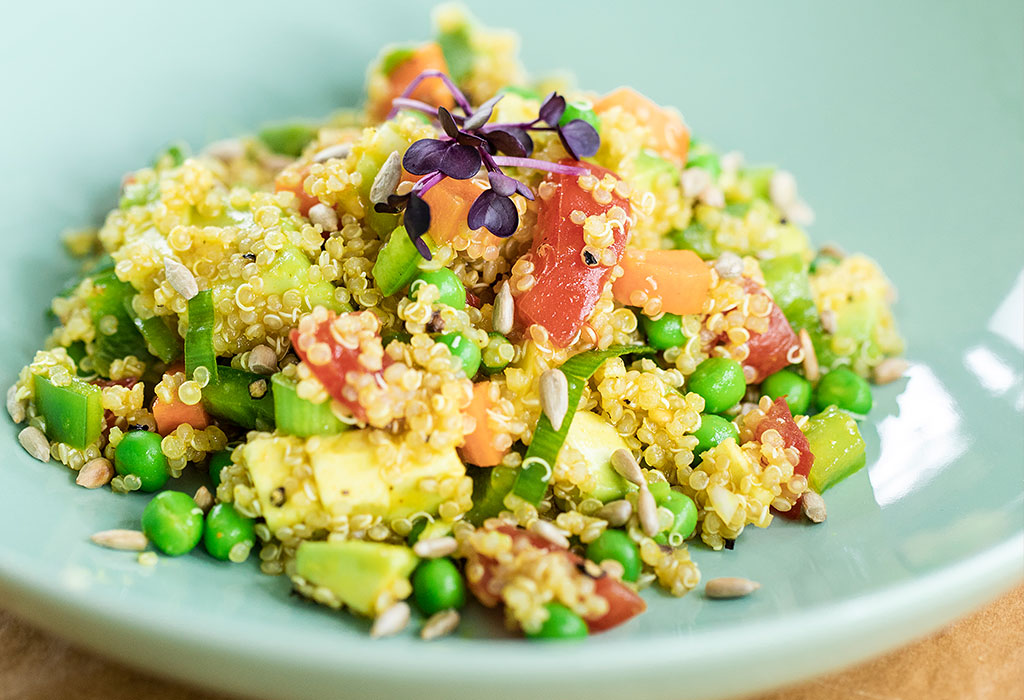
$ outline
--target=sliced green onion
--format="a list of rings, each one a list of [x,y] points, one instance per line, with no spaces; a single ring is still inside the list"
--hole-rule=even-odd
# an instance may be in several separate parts
[[[448,31],[441,32],[438,37],[438,42],[447,65],[449,74],[456,84],[463,82],[470,74],[473,66],[474,54],[470,38],[470,30],[466,23],[461,23]]]
[[[202,390],[204,405],[212,415],[232,422],[244,428],[259,430],[272,430],[274,426],[274,402],[272,389],[268,378],[246,371],[224,366],[219,368],[217,379],[211,381]]]
[[[380,250],[372,271],[372,275],[379,289],[387,296],[394,294],[409,284],[419,271],[418,263],[422,258],[412,242],[403,226],[399,226],[391,234],[388,240]],[[433,252],[437,247],[427,235],[422,238]]]
[[[473,474],[474,488],[472,498],[473,506],[466,516],[466,521],[478,526],[489,518],[497,516],[504,508],[503,500],[512,488],[518,472],[515,468],[500,465],[490,468],[477,468]]]
[[[178,334],[167,325],[164,317],[154,316],[148,319],[141,319],[133,308],[130,298],[124,300],[124,306],[135,326],[145,340],[150,352],[165,363],[170,363],[182,355],[182,342]]]
[[[258,139],[264,143],[270,150],[276,153],[292,157],[298,157],[302,151],[317,135],[317,128],[309,124],[301,122],[293,122],[291,123],[275,124],[264,127],[257,135]]]
[[[197,367],[205,367],[210,373],[208,385],[216,383],[218,376],[218,368],[213,340],[214,334],[214,311],[212,290],[203,290],[188,301],[188,326],[185,339],[185,353],[186,377],[191,379]]]
[[[144,362],[152,361],[145,340],[136,328],[131,317],[125,310],[125,303],[130,301],[137,292],[131,284],[119,280],[113,271],[109,271],[93,279],[93,294],[86,300],[96,332],[93,344],[93,358],[96,369],[102,376],[108,376],[111,361],[132,355]]]
[[[558,368],[566,375],[568,386],[568,409],[560,429],[556,431],[546,416],[542,414],[534,431],[533,439],[526,453],[512,490],[515,495],[533,504],[539,503],[546,493],[552,470],[570,427],[581,397],[583,389],[589,379],[606,360],[628,354],[653,354],[655,349],[645,346],[616,346],[605,350],[584,352],[569,359]]]
[[[296,391],[296,383],[284,375],[279,373],[272,376],[274,412],[276,427],[279,432],[300,437],[308,437],[314,435],[330,435],[339,433],[351,427],[337,418],[331,410],[329,401],[317,404],[299,397]]]
[[[96,386],[72,377],[70,383],[62,386],[55,385],[42,375],[36,375],[34,379],[35,385],[35,405],[45,420],[47,436],[54,441],[65,443],[76,449],[84,449],[99,438],[103,425],[102,389]]]

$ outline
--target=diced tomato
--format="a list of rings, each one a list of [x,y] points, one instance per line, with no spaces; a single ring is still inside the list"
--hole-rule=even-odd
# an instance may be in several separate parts
[[[309,194],[304,190],[303,183],[308,174],[308,167],[303,167],[297,170],[287,168],[280,173],[275,180],[275,191],[279,192],[284,191],[290,191],[297,196],[299,203],[300,211],[303,216],[307,216],[310,208],[319,203],[319,198]]]
[[[466,222],[469,210],[480,194],[490,188],[487,180],[475,178],[464,180],[447,178],[429,189],[423,196],[431,211],[431,219],[428,235],[438,244],[452,242],[457,236],[466,236],[471,244],[475,243],[481,246],[499,246],[503,241],[483,227],[471,230]],[[414,181],[418,178],[409,177]]]
[[[800,452],[800,458],[798,463],[794,468],[794,473],[805,476],[809,475],[815,457],[811,451],[808,439],[795,422],[785,397],[778,397],[755,430],[755,438],[760,440],[764,432],[770,429],[776,430],[780,435],[786,447],[794,447]],[[788,511],[774,511],[787,518],[796,519],[801,514],[799,498],[792,508]]]
[[[772,300],[768,329],[762,333],[752,334],[748,342],[749,354],[744,364],[752,368],[755,372],[753,383],[759,382],[768,376],[790,365],[789,354],[801,345],[799,339],[778,305]],[[761,287],[749,279],[744,279],[744,287],[749,294],[760,291]]]
[[[534,263],[534,285],[516,297],[516,316],[521,327],[538,324],[546,328],[552,342],[562,348],[570,345],[592,313],[615,265],[621,258],[629,237],[630,204],[627,199],[614,194],[609,204],[599,204],[591,193],[579,187],[577,175],[548,174],[545,185],[554,185],[554,192],[548,198],[540,197],[537,232],[527,259]],[[610,248],[614,253],[614,262],[609,266],[601,260],[590,266],[583,259],[584,238],[583,225],[574,223],[570,217],[577,209],[588,216],[606,213],[616,205],[625,211],[627,219],[621,228],[616,228]],[[590,164],[563,159],[562,164],[585,168],[599,180],[612,172]]]
[[[680,165],[686,164],[690,140],[690,132],[681,116],[674,110],[660,106],[645,96],[628,87],[620,87],[597,101],[593,108],[599,115],[613,107],[619,107],[636,117],[640,124],[647,127],[649,132],[648,143],[659,155]]]
[[[381,369],[373,371],[367,369],[360,361],[360,347],[347,347],[338,342],[331,331],[331,325],[337,316],[332,312],[328,312],[328,319],[318,326],[315,333],[316,341],[327,345],[331,350],[331,359],[323,364],[316,364],[309,361],[306,352],[299,344],[299,329],[292,329],[290,336],[294,350],[323,385],[330,396],[349,409],[358,420],[365,422],[367,417],[365,409],[358,401],[358,396],[352,383],[356,375],[370,375],[380,378],[384,369],[392,362],[388,356],[384,355]]]
[[[596,593],[607,600],[609,604],[609,611],[603,616],[586,620],[590,632],[594,633],[603,631],[619,625],[646,610],[646,603],[639,595],[616,579],[610,576],[595,577]],[[494,590],[492,585],[498,564],[494,559],[473,553],[469,558],[483,565],[484,573],[479,581],[469,583],[469,588],[482,604],[492,608],[500,602],[501,590]],[[583,559],[577,555],[554,544],[536,534],[523,529],[506,525],[502,525],[494,529],[521,541],[525,540],[534,548],[563,554],[579,571],[583,563]],[[588,576],[581,571],[579,576]]]

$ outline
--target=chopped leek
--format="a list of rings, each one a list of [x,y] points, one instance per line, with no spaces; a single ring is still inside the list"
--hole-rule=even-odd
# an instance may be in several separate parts
[[[210,382],[202,391],[204,405],[210,414],[222,419],[228,420],[244,428],[259,430],[272,430],[274,426],[274,401],[269,380],[265,377],[246,371],[224,366],[219,368],[218,377]]]
[[[327,435],[339,433],[351,427],[338,419],[331,410],[329,401],[317,404],[297,396],[295,382],[279,372],[272,377],[274,412],[277,430],[282,433],[303,437],[309,437],[313,435]]]
[[[113,271],[109,271],[93,279],[93,294],[86,300],[96,332],[92,350],[94,365],[101,375],[108,376],[110,364],[114,359],[122,359],[131,355],[146,363],[152,361],[145,340],[136,328],[131,317],[125,309],[125,304],[137,293],[131,284],[119,280]]]
[[[655,349],[645,346],[616,346],[605,350],[584,352],[569,359],[559,368],[566,376],[568,383],[568,410],[559,430],[555,430],[546,416],[542,414],[534,431],[534,435],[512,489],[514,494],[533,504],[539,503],[546,492],[554,464],[568,432],[579,403],[584,386],[589,379],[606,360],[627,354],[653,354]]]
[[[171,363],[182,355],[182,343],[177,333],[168,326],[163,316],[154,316],[148,319],[141,319],[133,308],[130,298],[124,300],[125,310],[132,319],[133,323],[145,340],[151,353],[165,363]]]
[[[41,375],[34,376],[36,406],[45,419],[47,437],[54,441],[65,443],[76,449],[84,449],[99,438],[103,425],[102,390],[98,386],[73,378],[69,384],[61,386],[55,385]]]
[[[418,263],[422,259],[408,235],[405,228],[401,226],[392,231],[389,239],[381,249],[372,270],[372,274],[379,289],[386,295],[390,296],[408,285],[419,271]],[[429,237],[424,235],[423,239],[432,251],[437,248]]]
[[[210,384],[216,383],[218,376],[218,368],[213,340],[214,336],[214,315],[213,296],[211,290],[203,290],[188,301],[188,326],[185,339],[185,354],[186,376],[191,379],[196,368],[205,367],[210,373]]]

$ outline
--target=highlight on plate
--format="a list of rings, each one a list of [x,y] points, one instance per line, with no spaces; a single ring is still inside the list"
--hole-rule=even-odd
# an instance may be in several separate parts
[[[367,103],[316,122],[273,124],[256,134],[213,143],[194,155],[178,143],[124,179],[120,199],[99,229],[73,231],[64,239],[83,269],[51,302],[56,328],[7,394],[7,407],[31,456],[69,466],[81,488],[107,488],[110,525],[120,523],[121,494],[152,492],[138,529],[99,531],[96,544],[136,552],[142,565],[200,549],[214,566],[257,558],[263,574],[288,576],[298,592],[315,602],[371,619],[373,636],[390,635],[415,622],[424,639],[452,633],[471,595],[530,638],[578,638],[620,625],[646,609],[639,590],[652,585],[682,597],[702,581],[688,548],[733,549],[748,526],[766,528],[779,516],[811,525],[826,519],[824,492],[866,463],[857,421],[872,409],[871,379],[882,384],[903,374],[902,345],[891,310],[893,288],[873,260],[829,246],[815,250],[803,228],[813,217],[786,171],[754,165],[694,138],[679,113],[626,86],[601,94],[523,73],[514,34],[480,27],[457,8],[444,7],[433,42],[387,47],[369,69]],[[741,578],[714,578],[704,588],[709,599],[750,595],[758,583]],[[191,496],[173,487],[187,469],[209,474],[209,484]]]

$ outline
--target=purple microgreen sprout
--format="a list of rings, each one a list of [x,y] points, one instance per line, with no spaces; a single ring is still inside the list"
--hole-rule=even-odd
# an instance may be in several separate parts
[[[588,173],[585,168],[532,158],[534,147],[529,131],[555,131],[567,153],[575,160],[595,155],[600,145],[600,137],[592,125],[581,119],[575,119],[560,125],[566,106],[565,98],[553,92],[545,98],[534,121],[518,123],[490,123],[494,108],[503,95],[495,95],[474,110],[465,96],[447,75],[437,70],[428,70],[418,75],[392,103],[389,119],[404,108],[427,114],[442,132],[439,138],[420,139],[409,147],[403,157],[403,168],[420,178],[407,195],[390,195],[386,202],[374,205],[377,212],[397,213],[403,211],[403,223],[411,240],[424,258],[431,259],[431,253],[423,238],[430,227],[431,211],[423,196],[428,190],[446,178],[466,180],[475,177],[483,166],[487,174],[489,188],[481,192],[473,202],[467,216],[467,224],[472,229],[485,228],[498,237],[509,237],[518,229],[519,212],[511,196],[517,194],[532,201],[535,195],[526,184],[504,173],[501,168],[527,168],[560,174],[580,176]],[[462,114],[456,114],[443,107],[436,107],[409,97],[420,83],[429,78],[439,78],[451,93]]]

